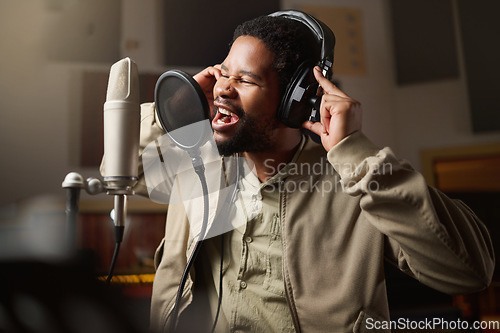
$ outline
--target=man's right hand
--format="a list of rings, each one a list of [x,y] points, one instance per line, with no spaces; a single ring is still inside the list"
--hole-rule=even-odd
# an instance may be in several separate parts
[[[216,65],[214,66],[208,67],[192,77],[195,79],[202,89],[208,101],[210,108],[210,118],[213,118],[214,114],[213,108],[214,100],[213,89],[217,80],[221,77],[220,65]]]
[[[338,88],[331,82],[323,76],[320,68],[317,65],[314,69],[314,74],[317,81],[321,86],[324,93],[322,97],[320,108],[320,114],[321,122],[314,122],[307,121],[303,123],[303,127],[317,134],[321,137],[322,144],[326,151],[330,151],[335,145],[351,134],[361,129],[362,121],[362,111],[361,104],[350,97]]]

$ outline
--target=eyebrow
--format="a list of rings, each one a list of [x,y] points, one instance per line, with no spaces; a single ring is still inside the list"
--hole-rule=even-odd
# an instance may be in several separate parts
[[[256,80],[261,81],[263,80],[261,76],[250,71],[244,70],[240,70],[238,74],[241,75],[246,75],[251,77]],[[223,64],[221,64],[221,69],[228,71],[228,68]]]

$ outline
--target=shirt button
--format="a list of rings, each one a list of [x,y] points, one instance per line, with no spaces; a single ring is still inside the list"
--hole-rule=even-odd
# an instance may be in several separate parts
[[[253,241],[252,237],[248,236],[245,238],[246,243],[251,243]]]
[[[245,289],[247,287],[247,283],[245,281],[241,281],[240,283],[240,287],[243,289]]]

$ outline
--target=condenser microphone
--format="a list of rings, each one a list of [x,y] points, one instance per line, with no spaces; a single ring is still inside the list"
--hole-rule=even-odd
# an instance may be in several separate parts
[[[104,162],[105,166],[103,176],[106,190],[108,194],[115,195],[115,210],[114,214],[115,226],[124,225],[126,211],[126,195],[133,194],[133,187],[138,179],[138,159],[140,119],[139,80],[137,66],[130,58],[124,58],[111,66],[106,99],[104,106]]]

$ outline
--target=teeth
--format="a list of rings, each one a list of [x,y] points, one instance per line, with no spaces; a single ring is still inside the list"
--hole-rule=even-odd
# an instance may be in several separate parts
[[[233,116],[233,113],[232,113],[225,109],[219,108],[218,111],[219,112],[227,116]]]

